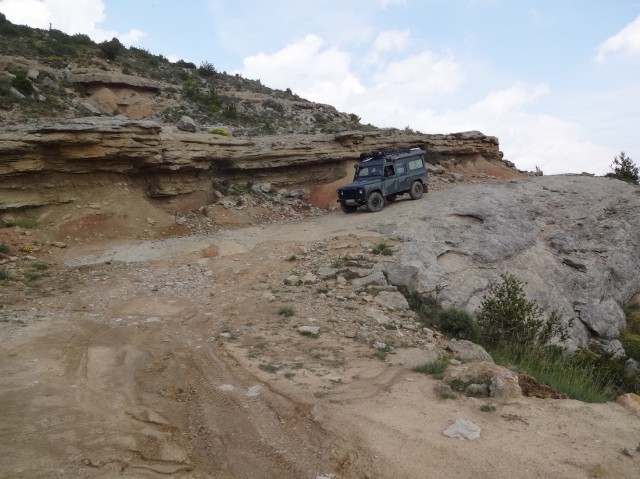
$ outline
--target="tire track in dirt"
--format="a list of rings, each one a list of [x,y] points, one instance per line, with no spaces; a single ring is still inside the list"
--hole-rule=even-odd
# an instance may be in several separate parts
[[[326,434],[302,412],[309,408],[272,391],[229,358],[224,351],[213,351],[213,346],[208,345],[195,349],[191,345],[181,352],[183,356],[181,361],[187,384],[184,427],[189,455],[197,469],[221,477],[310,477],[324,469],[335,470],[334,466],[322,449],[323,441],[330,442]],[[304,427],[295,427],[300,420],[304,423]]]

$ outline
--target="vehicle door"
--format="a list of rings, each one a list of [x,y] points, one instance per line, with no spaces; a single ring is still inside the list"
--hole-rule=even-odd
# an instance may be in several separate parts
[[[398,189],[398,180],[396,175],[395,166],[394,164],[389,164],[384,166],[383,175],[383,192],[384,196],[397,193]]]
[[[404,163],[398,163],[394,166],[396,166],[396,172],[398,183],[397,187],[398,191],[405,191],[409,190],[410,186],[410,176],[407,170],[407,165]]]

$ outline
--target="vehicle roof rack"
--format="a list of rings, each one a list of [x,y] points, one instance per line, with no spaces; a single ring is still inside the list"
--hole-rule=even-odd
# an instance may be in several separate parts
[[[396,156],[406,153],[410,153],[415,150],[421,150],[421,148],[416,147],[412,148],[392,149],[376,150],[368,152],[362,152],[360,155],[360,161],[367,161],[375,159]]]

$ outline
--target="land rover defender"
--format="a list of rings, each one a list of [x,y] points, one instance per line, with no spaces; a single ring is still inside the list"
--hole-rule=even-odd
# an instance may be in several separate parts
[[[355,167],[355,174],[352,182],[337,190],[340,207],[346,213],[351,213],[357,211],[358,207],[366,205],[369,211],[374,212],[380,211],[384,206],[385,202],[394,202],[399,195],[408,193],[413,200],[420,199],[427,190],[427,171],[424,159],[425,151],[419,148],[408,148],[400,150],[386,150],[361,153],[359,162]]]

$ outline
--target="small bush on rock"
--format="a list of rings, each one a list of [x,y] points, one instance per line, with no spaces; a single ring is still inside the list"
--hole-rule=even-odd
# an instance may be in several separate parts
[[[443,310],[440,314],[436,325],[441,331],[458,339],[465,339],[471,341],[477,340],[478,332],[477,324],[471,315],[465,311],[454,307],[451,307]]]
[[[535,301],[527,299],[523,289],[523,283],[510,273],[503,273],[500,282],[491,283],[487,294],[483,297],[477,317],[477,321],[480,328],[483,344],[492,348],[498,348],[515,344],[546,347],[554,339],[565,341],[568,337],[568,327],[562,323],[562,318],[556,312],[552,312],[549,318],[545,319],[542,310],[538,306]]]
[[[31,95],[35,90],[33,85],[30,80],[26,76],[26,72],[20,70],[16,75],[11,81],[11,86],[22,94],[26,96]]]
[[[628,157],[623,150],[618,156],[614,157],[614,161],[610,167],[614,172],[607,174],[607,176],[616,178],[620,180],[634,184],[640,184],[640,174],[639,167],[634,163],[632,159]]]
[[[465,311],[454,307],[444,308],[436,296],[413,291],[401,286],[400,290],[405,297],[411,309],[417,313],[420,321],[427,326],[431,326],[448,335],[460,339],[464,339],[472,341],[476,340],[478,336],[478,330],[477,325],[472,316]]]

